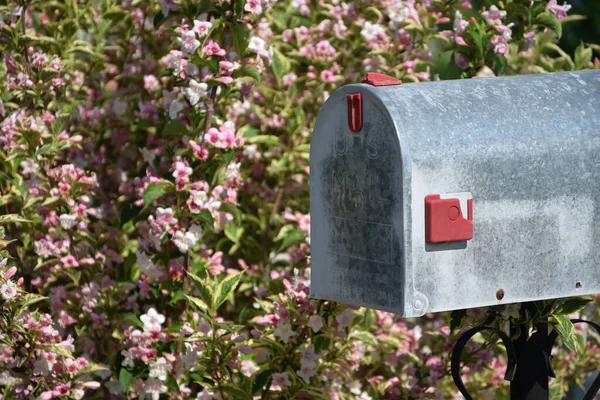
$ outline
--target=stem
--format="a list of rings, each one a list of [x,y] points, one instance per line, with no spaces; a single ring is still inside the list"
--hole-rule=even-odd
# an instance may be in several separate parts
[[[225,399],[221,381],[221,377],[219,375],[219,370],[218,366],[219,364],[216,359],[216,340],[217,342],[216,333],[217,328],[213,323],[212,328],[212,353],[211,358],[213,363],[215,367],[214,376],[215,380],[217,383],[218,390],[221,397],[221,399]]]

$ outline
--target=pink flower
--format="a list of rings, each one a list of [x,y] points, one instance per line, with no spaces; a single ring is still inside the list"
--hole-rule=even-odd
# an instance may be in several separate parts
[[[157,79],[154,75],[145,75],[144,78],[144,87],[147,91],[151,92],[157,89],[159,85],[159,83]]]
[[[342,313],[337,316],[336,315],[336,320],[339,324],[340,326],[338,327],[343,328],[347,326],[353,321],[356,316],[355,315],[350,308],[346,308]]]
[[[454,31],[457,36],[460,36],[465,32],[466,28],[469,24],[469,22],[464,20],[462,15],[460,11],[456,11],[455,14],[454,26]]]
[[[260,0],[247,0],[244,9],[246,11],[254,14],[258,14],[262,13],[262,9],[261,2]]]
[[[282,372],[284,373],[273,373],[272,378],[272,383],[280,387],[289,386],[291,385],[287,372]]]
[[[213,25],[209,22],[205,21],[194,20],[194,26],[193,31],[196,32],[199,37],[203,37],[207,35],[212,26]]]
[[[318,55],[326,57],[335,57],[336,53],[336,51],[333,47],[328,40],[323,40],[316,44],[316,51]]]
[[[218,56],[223,56],[226,54],[225,50],[221,49],[219,45],[211,39],[209,39],[203,48],[203,53],[207,56],[211,56],[215,55]]]
[[[8,269],[5,274],[6,278],[9,279],[13,276],[14,276],[17,270],[17,268],[13,266]]]
[[[557,0],[550,0],[547,9],[549,12],[557,16],[557,18],[561,21],[567,18],[567,12],[571,9],[571,5],[565,2],[564,1],[563,5],[557,5]]]
[[[66,256],[61,258],[60,260],[66,268],[75,267],[79,266],[79,264],[73,255],[68,255]]]
[[[482,16],[486,21],[489,24],[497,25],[502,24],[502,19],[506,17],[506,11],[501,11],[494,5],[492,5],[489,10],[490,11],[485,11],[481,13]]]
[[[468,68],[469,64],[468,60],[461,54],[459,53],[455,53],[454,60],[455,58],[455,63],[460,69],[464,69]]]
[[[316,374],[316,373],[314,365],[302,364],[300,370],[296,371],[296,373],[299,377],[303,379],[307,385],[310,384],[310,378]]]

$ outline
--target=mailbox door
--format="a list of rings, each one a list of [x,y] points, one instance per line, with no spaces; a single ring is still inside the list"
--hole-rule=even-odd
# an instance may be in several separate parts
[[[428,298],[430,312],[600,293],[600,83],[600,70],[585,71],[498,78],[410,84],[377,92],[398,125],[404,153],[410,155],[410,174],[403,178],[410,187],[411,200],[404,214],[410,225],[405,239],[410,252],[406,267],[407,273],[413,276],[414,288]],[[425,237],[425,198],[430,194],[471,192],[474,233],[471,240],[446,243],[428,244]]]
[[[396,129],[385,107],[366,85],[350,85],[341,89],[328,99],[317,120],[311,144],[311,292],[314,297],[339,301],[344,303],[371,307],[403,314],[405,289],[403,239],[404,224],[403,211],[403,185],[402,156]],[[350,129],[348,116],[349,109],[347,95],[361,93],[362,109],[362,128],[356,133]]]

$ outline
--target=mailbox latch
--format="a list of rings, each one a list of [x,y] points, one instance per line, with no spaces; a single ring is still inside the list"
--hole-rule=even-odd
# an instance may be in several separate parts
[[[425,237],[427,242],[432,243],[437,243],[469,240],[473,238],[473,214],[472,197],[470,193],[466,192],[462,193],[434,194],[425,196]]]
[[[347,100],[348,104],[348,125],[351,131],[357,133],[362,130],[363,122],[362,96],[360,93],[359,93],[354,94],[350,94],[346,95]]]

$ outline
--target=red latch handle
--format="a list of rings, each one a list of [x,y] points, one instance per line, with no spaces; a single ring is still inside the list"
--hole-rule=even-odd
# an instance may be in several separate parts
[[[355,94],[349,94],[346,96],[348,103],[348,125],[351,131],[357,133],[362,130],[363,122],[362,97],[360,93]]]

